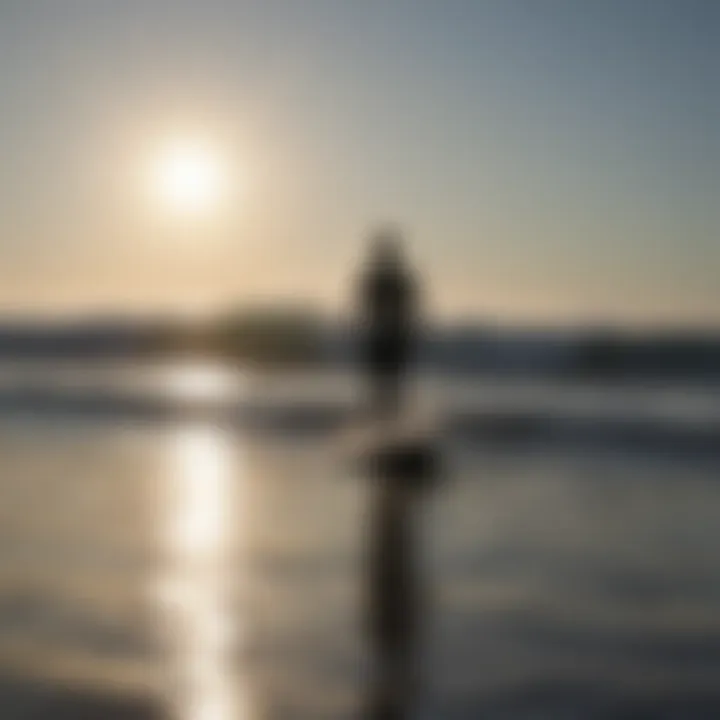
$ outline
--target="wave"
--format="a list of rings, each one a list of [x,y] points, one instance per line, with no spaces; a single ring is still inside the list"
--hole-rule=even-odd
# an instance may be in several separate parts
[[[703,412],[654,412],[644,408],[627,408],[608,411],[607,407],[550,407],[494,402],[467,408],[450,407],[434,414],[432,425],[439,433],[455,439],[476,443],[487,442],[538,443],[567,442],[582,446],[603,445],[641,449],[720,453],[720,420]],[[249,431],[298,436],[326,436],[354,424],[357,413],[355,406],[346,399],[260,400],[191,399],[93,390],[41,389],[0,390],[0,417],[64,418],[129,422],[161,422],[197,420],[228,425]]]

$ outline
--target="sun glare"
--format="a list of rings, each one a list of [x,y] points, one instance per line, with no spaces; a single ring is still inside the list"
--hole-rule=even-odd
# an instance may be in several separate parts
[[[189,141],[170,143],[159,156],[154,169],[153,186],[163,205],[173,213],[192,214],[209,211],[219,204],[227,188],[227,177],[219,155],[211,148],[201,143]]]

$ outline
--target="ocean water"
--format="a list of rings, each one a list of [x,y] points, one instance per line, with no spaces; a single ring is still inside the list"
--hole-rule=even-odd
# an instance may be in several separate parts
[[[0,369],[0,718],[11,720],[52,717],[169,718],[180,720],[359,718],[373,668],[362,618],[370,482],[353,472],[338,440],[343,414],[357,390],[343,377],[253,377],[240,369],[196,362],[148,366],[5,366]],[[421,646],[422,679],[416,697],[417,717],[527,720],[541,718],[720,718],[720,452],[716,452],[720,398],[717,387],[615,386],[525,380],[423,378],[417,385],[417,410],[431,416],[443,442],[447,468],[442,483],[415,509],[427,611]],[[141,698],[140,705],[124,705],[125,698]]]

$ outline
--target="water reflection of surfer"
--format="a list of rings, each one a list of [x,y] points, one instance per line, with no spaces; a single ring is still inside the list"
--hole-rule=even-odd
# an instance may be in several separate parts
[[[417,307],[417,290],[415,280],[403,257],[400,240],[396,233],[385,231],[375,236],[369,262],[361,279],[359,304],[361,313],[362,335],[361,358],[364,370],[369,382],[369,404],[373,413],[385,417],[396,414],[401,407],[403,385],[410,359],[415,331]]]

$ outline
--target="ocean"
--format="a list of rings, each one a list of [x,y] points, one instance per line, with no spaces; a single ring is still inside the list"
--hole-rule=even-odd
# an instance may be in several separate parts
[[[65,718],[219,720],[359,718],[374,666],[363,625],[370,480],[354,471],[338,439],[360,390],[342,373],[259,375],[238,367],[198,359],[148,364],[3,364],[0,368],[0,719]],[[415,507],[426,609],[420,646],[421,676],[413,717],[502,720],[648,718],[688,720],[720,717],[720,387],[678,382],[643,384],[485,377],[421,377],[415,382],[413,413],[430,419],[445,454],[443,481]]]

